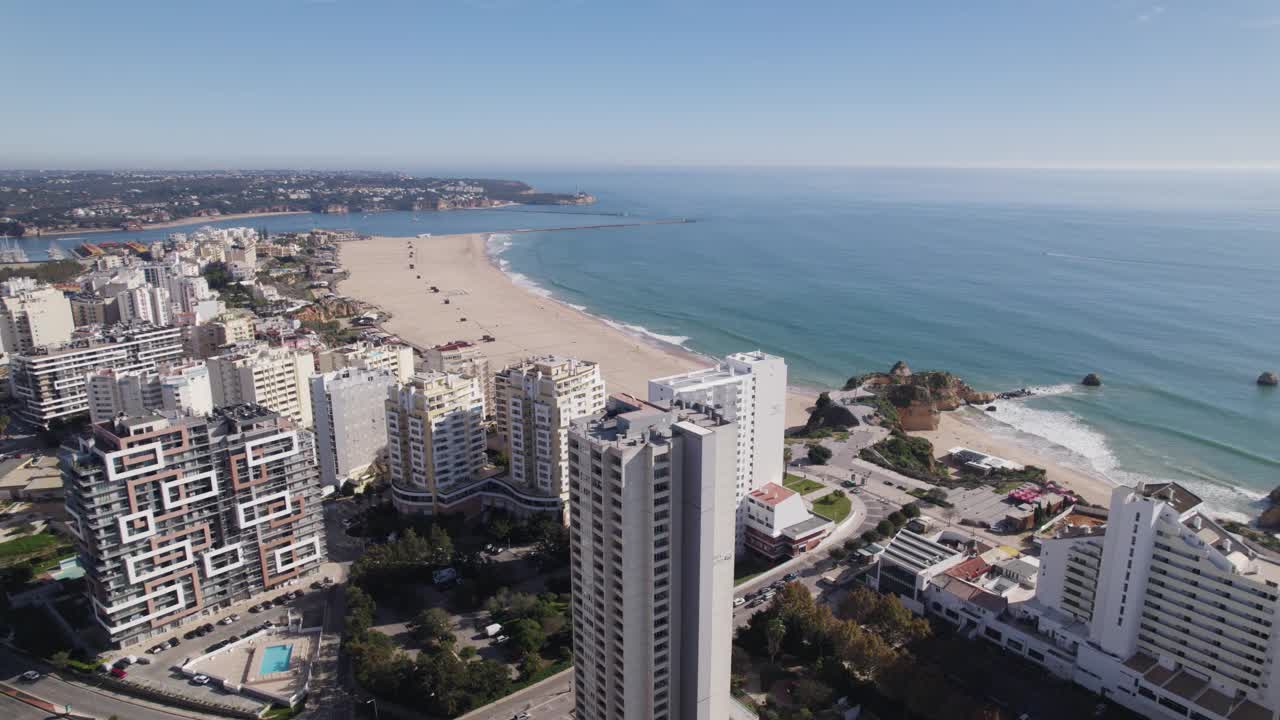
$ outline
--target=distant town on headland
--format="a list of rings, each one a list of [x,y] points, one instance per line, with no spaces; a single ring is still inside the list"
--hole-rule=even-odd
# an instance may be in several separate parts
[[[521,181],[502,179],[421,177],[391,172],[262,170],[258,171],[56,171],[20,170],[0,172],[0,236],[17,236],[107,230],[138,230],[195,218],[210,219],[258,214],[301,212],[334,213],[367,213],[389,211],[428,211],[493,207],[514,204],[563,205],[590,204],[596,199],[587,193],[543,193]]]

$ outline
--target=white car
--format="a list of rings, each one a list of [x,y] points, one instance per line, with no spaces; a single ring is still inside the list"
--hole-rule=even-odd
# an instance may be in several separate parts
[[[33,682],[41,678],[42,676],[40,672],[32,670],[24,672],[19,677],[24,681],[29,682]]]
[[[221,625],[228,625],[234,622],[234,619],[229,616],[217,621]]]
[[[736,608],[741,606],[745,604],[746,602],[745,598],[741,597],[736,597],[733,602],[733,607]]]
[[[210,678],[206,675],[202,674],[199,674],[192,677],[190,682],[194,685],[199,685],[201,686],[206,685],[210,682]]]

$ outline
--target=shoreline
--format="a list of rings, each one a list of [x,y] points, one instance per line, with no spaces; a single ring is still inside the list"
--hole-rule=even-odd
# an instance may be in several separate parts
[[[368,302],[392,314],[384,329],[416,345],[429,346],[461,339],[475,341],[490,359],[492,370],[532,355],[561,354],[599,362],[609,391],[647,396],[647,380],[703,367],[715,362],[713,358],[569,304],[507,270],[489,240],[502,231],[434,236],[425,238],[376,236],[364,242],[342,244],[340,262],[351,273],[340,285],[341,294]],[[909,434],[929,439],[938,455],[957,444],[1045,469],[1049,479],[1069,488],[1091,503],[1107,505],[1114,485],[1102,477],[1065,464],[1028,445],[1001,437],[954,412],[942,413],[938,430]],[[786,406],[787,427],[804,424],[818,389],[789,385]],[[414,269],[409,269],[408,245],[414,246]],[[478,342],[484,333],[496,337],[493,343]],[[439,286],[440,293],[429,293],[430,285]]]
[[[274,212],[250,213],[237,213],[208,217],[190,217],[159,223],[143,225],[139,230],[126,230],[119,228],[85,228],[70,230],[47,231],[23,237],[37,238],[66,236],[66,235],[139,232],[206,223],[245,219],[249,218],[307,214],[311,214],[310,211],[278,211]]]
[[[339,262],[351,273],[340,285],[340,293],[375,305],[392,315],[383,328],[418,346],[430,346],[457,340],[475,341],[489,358],[492,370],[531,356],[553,354],[572,356],[600,363],[609,392],[624,392],[646,397],[648,380],[708,366],[712,361],[702,354],[627,329],[520,284],[501,268],[487,246],[491,233],[469,233],[415,238],[376,236],[360,243],[343,243]],[[787,425],[803,424],[815,396],[789,387],[786,409]],[[408,245],[415,246],[415,269],[409,269]],[[491,344],[479,340],[486,334],[496,338]],[[430,285],[439,286],[440,293],[430,293]]]
[[[963,408],[941,413],[938,430],[908,432],[910,436],[927,439],[933,444],[935,457],[943,457],[950,448],[961,446],[1007,459],[1025,465],[1032,465],[1046,469],[1047,479],[1075,491],[1084,501],[1094,505],[1109,506],[1112,492],[1119,484],[1094,471],[1089,471],[1055,459],[1039,449],[1017,439],[1001,437],[965,416]],[[1017,433],[1016,427],[1008,426],[1010,433]]]

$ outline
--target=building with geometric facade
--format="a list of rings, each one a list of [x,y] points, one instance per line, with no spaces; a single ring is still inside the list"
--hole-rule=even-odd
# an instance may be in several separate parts
[[[131,644],[169,631],[177,624],[316,571],[326,556],[320,487],[312,435],[276,413],[254,404],[220,408],[208,417],[187,417],[171,414],[124,418],[99,424],[60,450],[69,528],[75,537],[96,619],[116,646]]]

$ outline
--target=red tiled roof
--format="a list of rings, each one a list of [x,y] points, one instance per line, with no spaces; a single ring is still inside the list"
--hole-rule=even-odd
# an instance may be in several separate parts
[[[751,492],[750,496],[762,503],[771,506],[775,506],[790,497],[796,495],[795,492],[775,483],[770,482]]]
[[[972,557],[947,570],[945,574],[968,581],[971,581],[985,574],[990,569],[990,565],[980,557]]]

